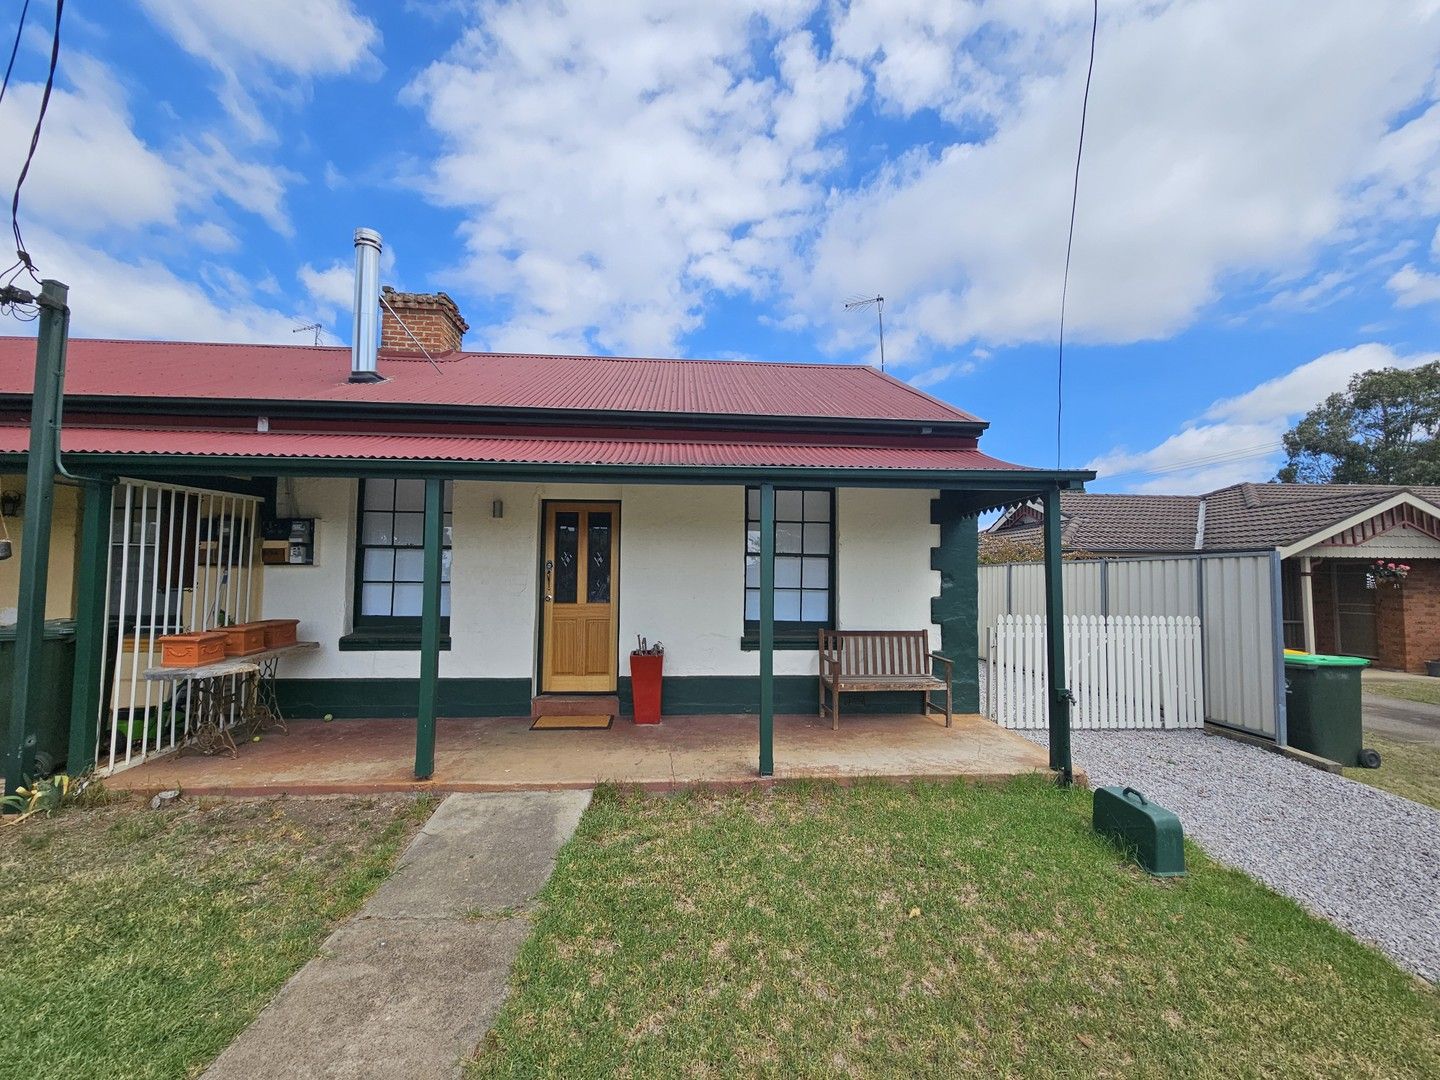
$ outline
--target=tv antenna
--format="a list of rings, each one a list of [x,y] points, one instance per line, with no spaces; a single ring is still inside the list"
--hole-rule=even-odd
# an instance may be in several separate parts
[[[860,310],[874,306],[877,312],[879,339],[880,371],[884,373],[885,369],[883,310],[885,298],[880,295],[872,297],[858,297],[852,298],[845,303],[844,307],[846,311]]]
[[[320,345],[325,332],[322,324],[317,322],[297,327],[292,330],[293,333],[313,332],[313,344]]]

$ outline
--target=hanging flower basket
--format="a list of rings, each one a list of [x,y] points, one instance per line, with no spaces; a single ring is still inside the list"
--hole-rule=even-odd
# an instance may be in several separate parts
[[[1372,589],[1381,583],[1397,587],[1403,583],[1412,568],[1407,564],[1381,559],[1377,559],[1369,567],[1368,576]]]

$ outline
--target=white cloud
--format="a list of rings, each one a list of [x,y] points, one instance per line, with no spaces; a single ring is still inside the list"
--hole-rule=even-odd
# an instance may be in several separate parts
[[[40,228],[26,234],[34,249],[45,253],[44,272],[69,284],[72,303],[72,331],[76,337],[154,338],[158,339],[292,343],[292,328],[302,320],[295,314],[283,312],[256,301],[253,293],[265,283],[252,283],[224,268],[212,267],[208,273],[211,289],[184,279],[155,259],[121,259],[81,242],[66,239]]]
[[[1092,460],[1087,467],[1100,472],[1100,480],[1120,479],[1127,490],[1157,493],[1196,493],[1237,482],[1261,480],[1273,477],[1281,451],[1280,438],[1295,420],[1332,393],[1343,390],[1353,374],[1391,367],[1411,368],[1440,359],[1440,352],[1400,355],[1387,345],[1368,343],[1326,354],[1299,366],[1284,375],[1264,381],[1243,394],[1213,402],[1198,419],[1150,449],[1134,452],[1119,447]]]
[[[1387,279],[1386,286],[1395,296],[1396,307],[1407,308],[1440,301],[1440,274],[1426,272],[1419,270],[1412,264],[1408,264]]]
[[[269,134],[267,126],[252,98],[255,88],[274,89],[270,81],[277,73],[298,79],[345,74],[377,64],[375,52],[380,35],[373,21],[359,14],[348,0],[139,0],[146,13],[186,51],[211,65],[222,78],[221,99],[230,113],[253,138]]]
[[[308,263],[301,266],[297,274],[316,311],[321,313],[328,319],[333,319],[340,313],[349,311],[354,302],[355,277],[353,268],[337,260],[321,270]]]
[[[840,299],[864,288],[887,295],[887,324],[911,343],[889,357],[927,380],[951,358],[932,354],[954,347],[1054,340],[1090,9],[1078,0],[1018,0],[1002,5],[956,0],[858,0],[845,6],[793,0],[738,7],[667,0],[561,4],[518,0],[470,8],[471,23],[449,55],[413,81],[404,99],[421,107],[445,149],[418,183],[434,203],[462,210],[465,253],[447,281],[513,305],[503,324],[478,331],[498,346],[674,351],[701,322],[711,293],[747,292],[763,300],[775,325],[808,332],[830,350],[853,355],[871,350],[869,329],[842,313]],[[1440,105],[1434,107],[1440,12],[1430,0],[1378,0],[1364,13],[1297,0],[1119,0],[1103,6],[1071,280],[1069,325],[1078,341],[1123,342],[1167,337],[1194,323],[1233,281],[1278,280],[1273,308],[1301,311],[1346,294],[1347,252],[1360,251],[1390,224],[1440,212]],[[831,137],[844,126],[870,139],[869,112],[923,120],[927,144],[893,148]],[[1339,265],[1316,265],[1332,247]]]
[[[1303,2],[1178,2],[1105,7],[1090,105],[1067,323],[1079,340],[1121,342],[1168,337],[1187,326],[1216,299],[1227,275],[1308,267],[1321,247],[1376,216],[1432,212],[1436,204],[1432,109],[1390,133],[1392,120],[1434,89],[1440,22],[1433,4],[1400,0],[1372,6],[1360,20],[1344,7]],[[1076,18],[1083,4],[1000,7],[968,38],[965,27],[932,40],[986,58],[1004,88],[972,90],[958,102],[943,78],[882,93],[909,111],[927,105],[990,115],[993,135],[911,153],[862,189],[834,197],[811,259],[790,277],[797,304],[819,326],[834,325],[832,297],[848,291],[857,264],[895,301],[886,314],[934,346],[1054,340],[1089,25]],[[841,327],[836,340],[847,345],[855,334]]]
[[[522,2],[485,8],[448,57],[424,71],[406,93],[444,139],[445,151],[422,183],[433,201],[465,211],[465,258],[448,278],[473,291],[508,299],[513,309],[504,324],[479,330],[493,347],[676,351],[683,336],[699,325],[707,291],[769,291],[774,266],[788,258],[824,193],[815,179],[836,163],[824,138],[850,115],[863,87],[858,70],[848,61],[819,54],[814,37],[797,27],[815,4],[785,0],[745,6],[667,2],[558,5]]]

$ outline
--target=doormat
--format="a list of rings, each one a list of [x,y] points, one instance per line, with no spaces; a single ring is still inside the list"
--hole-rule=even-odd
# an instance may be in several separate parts
[[[609,714],[586,714],[582,715],[546,715],[535,719],[529,730],[605,730],[611,727],[614,717]]]

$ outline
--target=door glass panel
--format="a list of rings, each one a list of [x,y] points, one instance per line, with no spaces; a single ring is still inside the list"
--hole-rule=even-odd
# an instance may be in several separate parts
[[[572,604],[577,601],[579,518],[578,512],[568,511],[555,513],[554,565],[554,602]]]
[[[745,594],[745,619],[749,621],[758,621],[760,617],[760,612],[759,589],[746,589]]]
[[[816,588],[823,589],[828,589],[829,583],[829,559],[817,558],[805,558],[803,562],[802,581],[803,586],[808,589]]]
[[[803,527],[803,545],[805,554],[828,554],[830,545],[830,526],[826,523],[812,524],[807,522]]]
[[[593,512],[588,513],[588,557],[586,598],[589,603],[601,604],[610,602],[611,582],[611,514],[607,512]]]
[[[411,546],[419,547],[424,543],[424,513],[395,513],[394,518],[394,531],[393,542],[396,547]]]
[[[777,557],[774,561],[775,569],[775,586],[779,588],[798,587],[801,583],[801,558],[781,558]]]
[[[777,521],[801,521],[803,516],[803,492],[794,490],[784,490],[775,492],[776,514]]]
[[[365,508],[371,510],[388,510],[393,509],[394,501],[394,481],[388,480],[367,480],[364,484],[364,498]]]
[[[776,524],[776,551],[783,553],[800,553],[802,544],[802,526],[798,523],[782,523]]]
[[[824,590],[815,590],[805,589],[802,594],[802,601],[801,620],[809,622],[822,622],[828,619],[828,592]]]
[[[362,541],[365,545],[382,546],[389,546],[392,541],[392,531],[393,515],[388,512],[365,512],[364,517],[362,535]]]
[[[390,549],[367,549],[364,554],[363,580],[370,581],[388,582],[394,579],[394,551]]]

